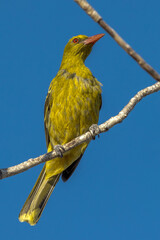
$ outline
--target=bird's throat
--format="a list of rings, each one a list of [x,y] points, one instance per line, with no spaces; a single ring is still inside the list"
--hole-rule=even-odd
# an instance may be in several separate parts
[[[73,58],[63,58],[60,68],[60,70],[64,70],[69,73],[71,74],[75,74],[80,77],[87,78],[91,76],[92,76],[92,74],[90,70],[86,67],[83,60],[76,57],[71,57]]]

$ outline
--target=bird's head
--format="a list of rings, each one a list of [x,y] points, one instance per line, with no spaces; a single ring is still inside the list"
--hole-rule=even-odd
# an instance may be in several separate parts
[[[65,47],[63,56],[63,60],[61,60],[66,62],[66,61],[70,62],[73,58],[75,62],[76,61],[79,59],[79,60],[84,62],[87,57],[90,53],[94,44],[101,38],[105,35],[103,34],[98,34],[90,37],[88,37],[84,35],[80,35],[72,37],[69,41]]]

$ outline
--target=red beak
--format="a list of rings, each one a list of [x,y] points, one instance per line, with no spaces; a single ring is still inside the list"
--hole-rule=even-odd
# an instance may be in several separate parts
[[[84,41],[85,46],[86,45],[90,44],[94,45],[97,41],[105,35],[106,34],[99,34],[89,37],[85,40]]]

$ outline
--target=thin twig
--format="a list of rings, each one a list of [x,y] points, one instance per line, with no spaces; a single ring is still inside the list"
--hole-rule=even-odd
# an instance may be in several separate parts
[[[155,80],[160,81],[160,77],[159,73],[152,68],[139,54],[137,54],[129,44],[123,40],[121,36],[112,28],[106,23],[95,9],[85,0],[74,0],[88,15],[104,29],[127,53],[139,64],[142,69],[143,69],[152,76]]]
[[[160,90],[160,82],[158,82],[153,85],[146,88],[138,92],[129,102],[119,113],[119,114],[113,117],[112,117],[107,121],[99,126],[99,131],[96,132],[95,135],[99,135],[99,134],[107,131],[115,125],[122,122],[134,108],[136,104],[146,96],[151,94]],[[53,152],[47,153],[36,158],[32,158],[27,161],[24,162],[15,166],[3,169],[0,169],[0,179],[6,178],[17,174],[25,171],[39,164],[47,161],[53,159],[52,161],[56,161],[56,157],[58,157],[58,156],[54,150]],[[88,141],[92,140],[92,136],[90,132],[89,131],[84,134],[74,139],[68,143],[64,145],[63,144],[64,149],[64,153],[79,145],[87,141]]]

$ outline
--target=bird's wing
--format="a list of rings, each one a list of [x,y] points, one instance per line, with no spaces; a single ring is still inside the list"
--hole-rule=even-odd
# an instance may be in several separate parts
[[[49,90],[45,101],[44,110],[44,122],[45,134],[47,149],[50,142],[49,132],[47,126],[47,125],[49,118],[51,107],[51,101],[52,103],[51,98],[51,90]]]
[[[102,106],[102,95],[101,94],[99,95],[100,101],[100,106],[99,110],[101,110]]]

